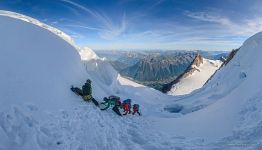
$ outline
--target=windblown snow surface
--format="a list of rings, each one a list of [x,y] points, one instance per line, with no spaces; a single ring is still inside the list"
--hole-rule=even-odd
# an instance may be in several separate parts
[[[193,74],[180,80],[177,84],[173,85],[171,89],[168,93],[170,95],[183,95],[188,94],[192,92],[197,89],[201,88],[206,82],[215,72],[221,66],[222,62],[219,60],[211,60],[203,58],[203,62],[199,67],[195,66],[191,66],[193,67],[197,69],[197,70],[194,71]]]
[[[207,85],[189,95],[173,97],[165,95],[157,91],[132,82],[122,77],[103,59],[98,58],[93,51],[87,48],[79,48],[72,42],[65,41],[61,35],[67,34],[58,34],[30,21],[22,20],[14,13],[0,11],[0,18],[0,111],[0,150],[56,149],[67,150],[73,150],[110,149],[114,150],[137,149],[155,150],[196,149],[261,149],[262,129],[262,104],[261,100],[262,96],[262,81],[259,69],[261,65],[262,32],[257,34],[246,41],[237,54],[227,65],[220,69]],[[106,111],[101,111],[92,104],[83,101],[69,90],[70,85],[81,86],[87,78],[91,78],[93,85],[94,97],[100,101],[104,96],[117,95],[123,99],[130,98],[141,105],[142,117],[132,116],[119,117],[110,110]],[[82,60],[78,53],[81,52]]]

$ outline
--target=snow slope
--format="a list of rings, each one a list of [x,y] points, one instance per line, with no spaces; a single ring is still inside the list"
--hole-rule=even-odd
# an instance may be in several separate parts
[[[172,95],[183,95],[188,94],[192,92],[197,89],[201,88],[206,82],[215,72],[221,65],[223,63],[219,60],[211,60],[203,58],[203,63],[201,63],[199,67],[194,65],[195,66],[191,66],[191,68],[195,68],[196,70],[190,75],[186,77],[181,79],[178,83],[174,84],[171,89],[167,94]]]
[[[208,83],[201,89],[189,95],[182,97],[171,105],[167,106],[169,110],[176,109],[179,114],[185,114],[181,117],[175,118],[161,119],[157,126],[169,133],[178,135],[189,138],[189,137],[197,139],[197,144],[204,149],[261,149],[262,143],[261,125],[262,121],[261,106],[262,100],[261,90],[262,84],[261,71],[257,68],[261,68],[262,42],[262,32],[260,32],[248,39],[244,43],[233,59],[225,66],[220,69]]]
[[[42,107],[46,107],[56,109],[55,106],[59,104],[61,108],[72,105],[72,101],[67,98],[70,94],[66,93],[71,84],[78,84],[85,81],[85,77],[87,74],[82,66],[78,53],[73,47],[62,39],[44,29],[29,23],[3,16],[1,16],[0,29],[1,36],[0,39],[1,50],[0,61],[1,75],[0,73],[1,87],[1,94],[0,92],[2,110],[9,109],[13,103],[20,104],[28,103],[32,102],[37,103]],[[54,104],[49,107],[48,103]],[[49,94],[44,94],[43,92],[47,92]]]
[[[87,75],[81,63],[79,55],[73,46],[66,42],[61,38],[45,29],[36,25],[6,16],[0,15],[0,66],[1,70],[0,79],[0,99],[0,134],[1,138],[0,143],[0,149],[39,149],[38,146],[43,147],[48,145],[52,146],[52,143],[48,143],[51,139],[45,142],[45,134],[54,134],[52,133],[45,133],[44,124],[51,118],[53,114],[58,114],[59,111],[71,109],[79,100],[69,92],[69,87],[73,84],[78,85],[85,81]]]

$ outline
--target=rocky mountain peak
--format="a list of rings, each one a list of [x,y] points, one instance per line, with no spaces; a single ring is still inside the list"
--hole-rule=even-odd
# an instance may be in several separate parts
[[[196,67],[200,67],[201,64],[203,64],[203,57],[199,54],[197,54],[190,66],[189,66],[185,72],[181,77],[181,78],[185,78],[193,74],[193,72],[197,71],[201,71]]]
[[[171,83],[167,84],[163,87],[162,92],[166,93],[171,90],[171,89],[173,85],[178,83],[179,81],[180,83],[180,80],[189,76],[193,74],[193,72],[198,71],[200,72],[200,70],[198,70],[198,66],[199,68],[202,63],[203,65],[204,60],[202,56],[198,53],[195,57],[192,62],[184,72],[173,81]]]
[[[199,54],[197,54],[192,63],[191,66],[195,65],[195,66],[199,67],[203,62],[203,57]]]

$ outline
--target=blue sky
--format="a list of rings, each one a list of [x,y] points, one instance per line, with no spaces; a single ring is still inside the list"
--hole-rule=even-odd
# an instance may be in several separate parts
[[[82,46],[87,46],[95,50],[118,49],[135,49],[148,50],[153,49],[174,50],[178,49],[189,50],[201,49],[202,50],[229,50],[239,47],[245,39],[262,30],[262,0],[0,0],[0,9],[12,11],[24,14],[35,18],[45,23],[58,28],[73,37],[76,43]]]

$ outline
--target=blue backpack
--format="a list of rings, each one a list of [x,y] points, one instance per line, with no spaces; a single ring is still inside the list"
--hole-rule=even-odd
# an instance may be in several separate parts
[[[122,102],[125,104],[131,104],[131,99],[127,99]]]

